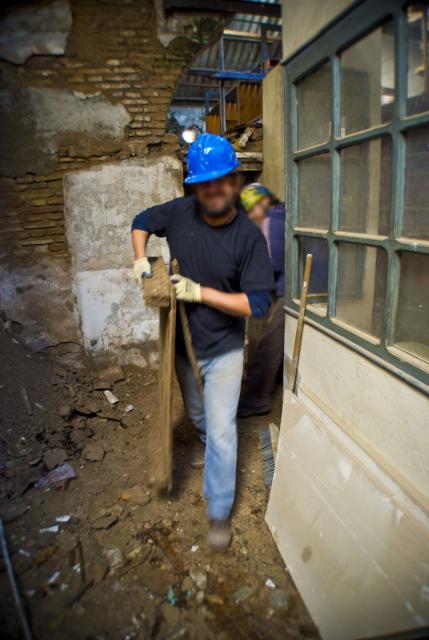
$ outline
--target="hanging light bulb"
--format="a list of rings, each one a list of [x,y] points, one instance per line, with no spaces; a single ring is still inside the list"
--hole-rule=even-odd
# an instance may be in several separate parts
[[[192,144],[197,138],[201,132],[200,131],[197,126],[193,126],[187,128],[182,131],[182,137],[185,143],[190,144]]]

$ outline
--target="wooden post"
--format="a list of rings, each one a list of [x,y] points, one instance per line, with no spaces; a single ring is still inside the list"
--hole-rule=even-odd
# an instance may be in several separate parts
[[[172,439],[172,401],[175,347],[176,321],[176,301],[174,288],[170,282],[166,267],[162,258],[157,258],[152,264],[152,278],[146,278],[144,284],[144,299],[147,306],[159,308],[159,368],[158,373],[159,395],[159,423],[155,431],[152,435],[151,458],[152,458],[151,483],[157,490],[172,490],[172,458],[173,454]]]
[[[288,386],[288,390],[293,392],[295,387],[300,353],[301,347],[305,313],[307,296],[311,272],[312,262],[312,254],[307,254],[306,259],[301,293],[300,304],[297,327],[294,346],[293,356],[289,372]]]

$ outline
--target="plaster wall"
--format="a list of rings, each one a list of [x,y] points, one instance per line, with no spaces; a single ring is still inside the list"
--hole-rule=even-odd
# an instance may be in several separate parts
[[[125,136],[125,129],[132,119],[123,104],[113,104],[103,96],[95,95],[86,95],[81,93],[41,87],[28,87],[24,88],[6,88],[0,91],[0,136],[6,153],[0,154],[0,174],[7,176],[23,176],[27,173],[47,174],[58,166],[60,145],[72,144],[76,155],[84,155],[89,153],[118,151]]]
[[[0,18],[0,70],[2,81],[0,96],[0,207],[2,222],[0,233],[0,313],[20,334],[20,339],[37,349],[82,342],[93,353],[112,347],[112,358],[118,349],[119,339],[112,322],[106,321],[112,332],[110,340],[108,330],[94,343],[93,326],[87,320],[94,310],[88,311],[87,299],[110,300],[110,290],[102,291],[103,278],[91,277],[94,271],[106,270],[105,283],[116,290],[123,315],[119,324],[129,346],[134,339],[135,316],[125,311],[129,306],[123,277],[113,277],[112,270],[129,268],[131,261],[129,230],[131,218],[139,209],[179,194],[178,175],[173,170],[157,174],[156,165],[172,166],[170,157],[179,150],[177,135],[166,131],[168,110],[177,82],[186,66],[223,23],[222,15],[204,16],[196,12],[164,16],[162,3],[154,0],[110,0],[106,3],[86,0],[35,0],[30,3],[8,3]],[[63,184],[73,183],[73,199],[80,214],[73,220],[74,232],[65,218]],[[124,163],[123,170],[103,181],[94,167]],[[147,354],[154,351],[153,334],[145,329],[149,345],[139,348]],[[63,176],[89,170],[90,180],[69,178]],[[145,180],[133,162],[140,159],[149,177]],[[71,244],[64,238],[67,222]],[[153,253],[166,250],[158,243]],[[93,176],[101,192],[91,186]],[[107,317],[100,308],[97,318]],[[152,326],[150,313],[145,326]],[[124,327],[126,317],[133,326]]]
[[[64,55],[67,40],[72,24],[72,14],[70,4],[65,0],[59,0],[45,6],[29,6],[8,15],[0,21],[0,57],[16,64],[23,63],[34,54]]]
[[[146,307],[141,293],[133,279],[132,268],[122,268],[77,272],[74,279],[74,290],[76,297],[85,351],[99,362],[117,362],[121,364],[132,363],[142,367],[156,364],[157,360],[156,342],[158,337],[158,327],[159,321],[157,311]]]
[[[320,0],[301,0],[298,2],[290,2],[290,0],[282,0],[283,44],[283,57],[286,58],[293,54],[296,50],[313,37],[339,13],[352,4],[354,0],[325,0],[321,3]]]
[[[36,351],[61,345],[81,342],[81,337],[69,269],[68,261],[63,258],[53,260],[48,257],[42,257],[33,265],[22,264],[13,268],[3,259],[0,266],[0,294],[1,308],[10,322],[15,323],[22,338],[31,344]]]
[[[110,163],[84,170],[71,172],[65,176],[64,184],[66,235],[72,258],[71,269],[85,351],[100,359],[111,359],[124,363],[132,361],[143,366],[151,362],[158,330],[158,315],[145,307],[142,295],[134,281],[131,268],[133,260],[130,239],[130,225],[135,214],[148,207],[182,196],[182,163],[174,156],[163,156],[118,163]],[[149,246],[149,255],[162,255],[166,261],[169,255],[166,240],[152,237]]]

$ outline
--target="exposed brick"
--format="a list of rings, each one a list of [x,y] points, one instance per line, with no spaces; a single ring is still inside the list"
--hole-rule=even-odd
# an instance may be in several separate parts
[[[69,42],[71,52],[58,58],[54,56],[33,56],[24,64],[8,70],[8,83],[22,86],[53,87],[92,95],[97,93],[116,104],[123,104],[132,117],[122,149],[109,154],[97,147],[83,154],[71,145],[61,149],[58,167],[49,175],[28,175],[13,179],[0,179],[2,225],[1,230],[0,251],[3,243],[21,261],[34,260],[35,254],[50,254],[53,258],[68,254],[64,236],[64,223],[63,177],[66,172],[113,160],[159,152],[159,144],[167,152],[176,150],[177,138],[165,134],[168,106],[180,75],[193,56],[191,48],[183,47],[183,54],[179,51],[172,52],[164,48],[157,37],[153,4],[153,0],[107,0],[102,3],[102,10],[95,0],[73,0],[74,32],[85,25],[98,25],[92,30],[93,38],[77,35],[76,42]]]
[[[22,240],[21,243],[22,246],[43,245],[52,243],[55,241],[54,238],[51,238],[47,236],[46,237],[32,238]]]

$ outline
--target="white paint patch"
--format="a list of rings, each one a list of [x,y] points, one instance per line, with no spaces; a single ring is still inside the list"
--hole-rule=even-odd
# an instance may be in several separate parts
[[[395,521],[397,526],[399,525],[404,515],[402,510],[398,507],[395,510]]]
[[[143,345],[149,341],[156,341],[158,334],[158,319],[156,311],[145,307],[142,294],[135,284],[131,269],[113,269],[98,271],[86,271],[77,274],[75,280],[75,292],[81,315],[81,325],[85,349],[90,353],[115,353],[122,364],[126,361],[123,356],[128,346]]]
[[[346,459],[345,457],[340,457],[338,460],[338,467],[341,477],[344,482],[348,481],[351,475],[352,471],[352,463],[350,459]]]

